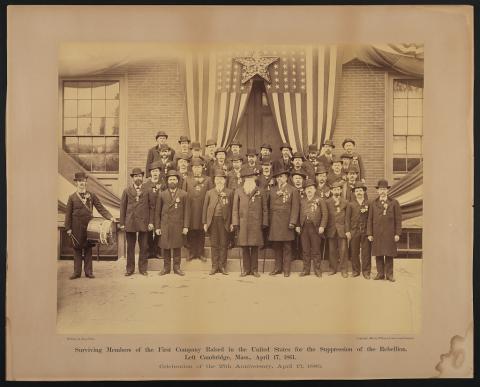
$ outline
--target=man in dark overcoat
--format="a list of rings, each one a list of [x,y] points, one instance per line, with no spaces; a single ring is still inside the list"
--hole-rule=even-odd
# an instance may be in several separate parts
[[[329,249],[329,261],[332,272],[328,275],[333,275],[337,273],[337,271],[341,271],[342,277],[347,278],[348,276],[347,272],[348,254],[347,237],[345,233],[345,223],[346,211],[349,204],[346,200],[341,197],[341,193],[343,188],[343,183],[339,182],[332,183],[332,197],[326,201],[329,216],[327,226],[326,235],[328,239]]]
[[[285,277],[290,277],[291,261],[291,252],[292,242],[295,237],[295,227],[298,221],[299,211],[299,195],[297,189],[288,184],[288,178],[289,172],[282,168],[274,172],[274,176],[277,181],[277,186],[273,187],[269,192],[269,240],[273,242],[273,247],[275,251],[275,268],[269,275],[277,275],[283,272]]]
[[[275,179],[273,178],[272,169],[272,162],[270,158],[266,157],[264,157],[261,162],[261,171],[258,177],[257,176],[258,185],[262,190],[269,191],[276,183]]]
[[[162,182],[160,178],[160,172],[163,164],[159,161],[155,161],[150,164],[149,170],[150,172],[150,176],[144,184],[145,189],[150,193],[152,197],[151,200],[155,206],[157,198],[159,192],[166,187],[165,181]],[[154,231],[148,231],[148,258],[159,258],[161,253],[158,246],[159,238]]]
[[[233,190],[234,190],[241,186],[242,183],[241,170],[243,162],[243,157],[240,155],[235,155],[230,159],[231,165],[232,163],[232,168],[227,174],[227,187]]]
[[[350,201],[350,205],[347,209],[345,227],[347,239],[350,241],[350,254],[352,265],[352,276],[357,277],[362,273],[365,279],[370,279],[371,269],[371,247],[370,242],[367,237],[367,225],[369,210],[369,204],[366,196],[367,186],[362,182],[357,181],[352,189],[355,198]]]
[[[250,274],[256,277],[260,276],[258,272],[258,251],[260,246],[263,246],[263,229],[268,227],[268,210],[267,199],[261,189],[258,188],[256,181],[257,171],[249,166],[243,166],[241,175],[244,180],[243,185],[236,190],[234,196],[232,215],[232,224],[237,234],[237,245],[242,247],[243,265],[242,277]]]
[[[127,246],[127,262],[125,276],[131,276],[135,271],[135,246],[138,238],[139,250],[138,269],[140,274],[147,275],[148,257],[148,233],[153,230],[154,203],[152,201],[153,197],[143,183],[144,172],[139,168],[133,168],[131,175],[133,183],[124,189],[121,199],[120,208],[120,228],[125,231]]]
[[[291,158],[292,158],[292,147],[287,143],[282,143],[280,147],[281,155],[281,157],[273,162],[273,170],[275,171],[283,169],[284,170],[288,172],[290,172],[290,171],[293,166]]]
[[[167,189],[161,192],[157,197],[154,220],[156,234],[160,236],[160,246],[164,260],[164,269],[158,274],[163,275],[170,273],[171,269],[171,260],[173,255],[173,273],[183,276],[184,274],[180,267],[181,261],[181,248],[184,244],[184,237],[187,235],[190,222],[190,208],[186,192],[178,187],[179,181],[178,171],[170,170],[167,174]]]
[[[304,155],[300,152],[295,152],[292,157],[292,167],[290,171],[292,176],[294,172],[295,173],[301,173],[304,175],[304,179],[314,180],[315,172],[313,166],[310,162],[306,162]]]
[[[231,162],[225,158],[227,153],[225,149],[226,148],[220,147],[215,150],[214,154],[215,156],[215,160],[211,164],[208,173],[208,174],[213,180],[215,174],[218,169],[221,169],[224,170],[226,174],[231,168]]]
[[[314,272],[316,276],[321,277],[321,239],[324,238],[324,233],[328,220],[328,212],[326,204],[324,200],[316,196],[316,186],[314,180],[308,180],[305,185],[305,197],[301,199],[300,204],[299,224],[296,228],[297,233],[300,235],[304,267],[299,276],[309,275],[311,270],[311,262],[313,259],[314,267]]]
[[[166,154],[168,159],[172,161],[175,155],[175,150],[168,146],[166,142],[168,135],[163,131],[158,131],[155,138],[157,143],[155,146],[149,149],[147,156],[146,166],[147,176],[148,177],[150,176],[149,171],[149,167],[153,162],[158,160],[162,158],[161,153],[161,147],[164,146],[166,150]]]
[[[358,179],[365,183],[366,174],[365,173],[365,168],[363,160],[361,156],[358,152],[355,151],[356,145],[355,141],[354,140],[350,138],[346,138],[342,143],[342,147],[345,149],[346,153],[350,155],[351,159],[350,163],[358,167],[359,171]]]
[[[331,168],[333,160],[333,150],[335,146],[332,140],[326,140],[322,145],[321,155],[318,157],[318,161],[323,164],[325,168],[327,171]]]
[[[202,217],[204,199],[207,191],[211,189],[213,185],[211,178],[204,175],[204,163],[202,159],[194,158],[192,161],[192,175],[186,179],[185,186],[185,190],[187,193],[187,200],[189,201],[190,213],[190,222],[187,237],[190,252],[188,260],[197,258],[204,262],[207,260],[204,256],[205,236],[205,232],[203,228]]]
[[[74,178],[77,187],[77,191],[69,196],[67,203],[65,217],[65,229],[67,234],[72,240],[74,255],[74,271],[70,278],[71,280],[81,277],[82,267],[82,259],[84,262],[84,270],[86,278],[94,278],[92,260],[92,247],[95,245],[87,240],[87,230],[88,224],[93,216],[93,206],[106,219],[116,221],[110,213],[102,204],[95,193],[86,190],[87,182],[87,175],[83,172],[76,172]]]
[[[210,237],[212,257],[212,268],[210,275],[220,272],[225,275],[229,274],[226,269],[227,259],[227,251],[229,240],[229,232],[234,231],[231,223],[233,199],[234,191],[226,187],[226,174],[224,170],[220,168],[214,172],[214,188],[207,191],[203,207],[202,220],[205,232],[210,233]]]
[[[392,282],[395,281],[393,273],[394,265],[393,259],[397,256],[397,243],[400,239],[402,228],[402,215],[400,205],[398,201],[388,196],[388,191],[390,187],[387,180],[381,179],[376,186],[378,197],[371,202],[367,227],[367,232],[368,238],[372,243],[372,256],[376,256],[377,275],[374,280],[379,280],[386,279]]]

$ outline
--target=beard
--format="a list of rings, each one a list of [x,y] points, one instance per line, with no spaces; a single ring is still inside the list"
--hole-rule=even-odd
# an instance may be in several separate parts
[[[249,179],[244,182],[243,188],[246,194],[248,195],[253,192],[253,191],[256,187],[256,182],[253,180]]]
[[[169,184],[168,182],[168,188],[172,190],[175,190],[173,189],[177,188],[177,183],[170,182]]]

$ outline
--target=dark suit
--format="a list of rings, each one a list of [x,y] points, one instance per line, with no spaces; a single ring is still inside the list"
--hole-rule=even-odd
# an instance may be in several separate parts
[[[84,260],[84,271],[86,275],[93,275],[92,256],[92,249],[93,243],[87,241],[87,230],[88,224],[93,216],[93,206],[105,219],[110,219],[113,217],[109,212],[101,203],[96,194],[86,191],[84,199],[85,205],[77,192],[70,195],[67,202],[64,227],[66,231],[72,230],[72,234],[78,242],[73,245],[74,253],[74,275],[80,276],[82,269],[82,260]],[[82,249],[84,254],[82,256]]]
[[[240,176],[240,169],[238,172],[233,169],[227,173],[227,187],[233,190],[235,190],[241,186],[243,180]]]
[[[272,168],[273,172],[284,169],[284,170],[291,171],[292,167],[293,169],[293,165],[290,158],[286,160],[282,157],[278,159],[273,161]]]
[[[146,169],[146,178],[150,177],[150,169],[149,171],[150,164],[161,159],[161,157],[158,144],[155,146],[149,149],[147,156],[146,166],[145,171]],[[169,147],[169,151],[168,158],[170,161],[173,160],[176,151]]]
[[[138,236],[139,252],[138,268],[140,273],[146,272],[147,268],[148,248],[148,225],[153,224],[154,206],[151,193],[142,183],[138,192],[134,187],[133,183],[123,191],[120,206],[120,225],[125,226],[125,230],[127,243],[127,264],[126,269],[127,273],[133,273],[135,270],[135,245]]]
[[[324,168],[328,171],[331,167],[333,162],[332,161],[332,155],[329,156],[329,157],[325,154],[324,154],[318,157],[318,159],[319,163],[323,164]]]
[[[348,259],[347,244],[347,240],[345,232],[345,221],[346,211],[349,204],[346,200],[340,197],[338,206],[335,206],[334,197],[332,197],[326,201],[329,216],[327,226],[326,235],[328,239],[329,247],[329,260],[331,269],[335,272],[341,270],[343,274],[347,272],[347,263]],[[338,257],[341,260],[338,262]]]
[[[148,258],[154,258],[160,256],[161,252],[158,246],[159,240],[159,236],[153,231],[148,231]],[[164,189],[164,186],[160,178],[157,182],[153,183],[150,177],[144,184],[145,189],[150,192],[152,196],[151,200],[152,200],[155,207],[157,196],[162,189]]]
[[[369,207],[366,197],[360,205],[356,199],[356,198],[351,201],[346,213],[345,231],[351,233],[350,248],[350,254],[353,272],[357,273],[370,274],[371,270],[371,247],[367,237],[367,226]]]
[[[207,226],[207,230],[210,234],[210,239],[212,251],[212,270],[218,270],[226,269],[227,257],[228,238],[231,222],[234,191],[225,187],[220,193],[213,187],[211,190],[207,191],[203,207],[202,222]]]

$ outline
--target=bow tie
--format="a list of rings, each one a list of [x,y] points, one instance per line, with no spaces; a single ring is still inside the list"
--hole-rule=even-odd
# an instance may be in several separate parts
[[[85,199],[85,193],[79,193],[83,200],[84,197]]]

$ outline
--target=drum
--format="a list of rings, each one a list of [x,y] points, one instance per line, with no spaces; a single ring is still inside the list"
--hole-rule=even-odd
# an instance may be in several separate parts
[[[87,228],[87,240],[90,242],[99,243],[103,245],[110,245],[115,243],[115,235],[114,230],[115,230],[113,222],[111,220],[107,220],[103,218],[92,218],[89,222]]]

